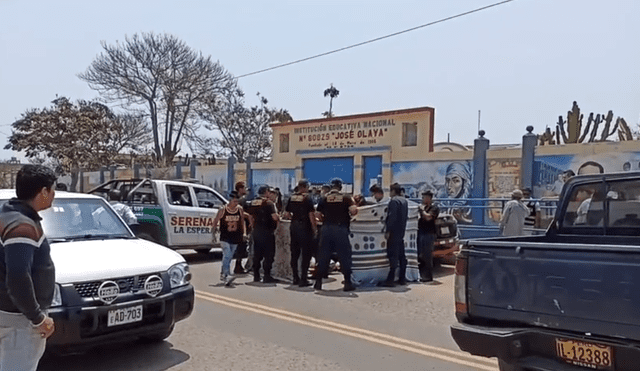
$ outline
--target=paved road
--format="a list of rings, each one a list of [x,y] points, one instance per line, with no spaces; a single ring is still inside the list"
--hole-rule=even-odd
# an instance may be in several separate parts
[[[196,307],[192,316],[177,325],[175,331],[165,342],[153,344],[132,343],[102,348],[85,354],[61,357],[47,357],[41,363],[39,370],[207,370],[391,370],[497,370],[496,362],[469,356],[459,351],[449,334],[448,325],[454,321],[452,292],[453,288],[452,266],[439,269],[437,276],[438,285],[415,284],[390,289],[370,288],[348,293],[341,291],[341,275],[332,273],[322,292],[316,292],[310,288],[299,288],[284,282],[277,284],[254,284],[249,276],[239,277],[233,287],[224,287],[217,282],[220,268],[219,255],[203,256],[185,252],[194,276],[192,281],[197,291]]]

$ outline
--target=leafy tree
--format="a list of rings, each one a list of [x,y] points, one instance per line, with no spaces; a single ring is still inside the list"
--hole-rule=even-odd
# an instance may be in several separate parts
[[[106,164],[110,164],[120,151],[129,147],[132,141],[121,137],[123,132],[140,132],[141,127],[126,127],[134,124],[126,118],[120,118],[116,115],[106,106],[98,102],[79,100],[75,104],[65,97],[55,98],[52,107],[41,109],[30,109],[23,113],[20,119],[12,123],[12,134],[5,148],[18,151],[24,151],[27,158],[37,162],[45,162],[48,156],[51,163],[56,164],[57,170],[61,173],[71,173],[72,177],[71,190],[75,190],[80,168],[91,170],[96,169]]]
[[[111,45],[102,42],[103,51],[79,77],[100,93],[107,101],[122,103],[125,107],[144,111],[151,124],[151,131],[153,135],[153,152],[157,161],[167,166],[179,151],[184,139],[188,144],[197,141],[200,125],[197,112],[205,103],[232,93],[235,89],[236,82],[232,75],[225,70],[221,64],[193,50],[182,41],[174,36],[165,34],[144,33],[126,38],[124,42]]]
[[[331,83],[329,88],[325,89],[324,93],[324,97],[330,96],[330,106],[329,111],[324,112],[322,113],[325,117],[330,118],[334,116],[332,112],[332,103],[333,99],[337,97],[339,94],[339,90],[338,90],[334,87],[332,83]]]
[[[238,89],[233,94],[222,101],[211,101],[205,110],[200,112],[200,117],[206,122],[205,127],[209,130],[216,132],[220,137],[203,139],[200,143],[200,149],[215,147],[222,148],[220,155],[233,155],[241,162],[245,162],[252,151],[256,161],[262,161],[271,157],[272,151],[272,132],[270,124],[274,122],[283,122],[294,121],[287,110],[270,108],[267,99],[258,93],[260,104],[252,107],[245,107],[244,93]]]

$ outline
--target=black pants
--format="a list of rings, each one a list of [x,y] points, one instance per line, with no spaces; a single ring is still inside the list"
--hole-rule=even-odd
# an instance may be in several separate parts
[[[301,279],[301,280],[305,281],[307,278],[310,262],[314,248],[313,233],[309,222],[295,221],[291,221],[290,233],[291,241],[290,245],[291,251],[291,257],[290,262],[293,274],[294,283]],[[298,271],[300,257],[301,255],[300,271]]]
[[[341,270],[346,280],[350,280],[352,271],[352,254],[351,245],[349,239],[349,228],[346,226],[341,226],[329,224],[324,224],[322,230],[321,245],[318,252],[318,262],[317,279],[321,280],[328,272],[329,264],[332,253],[337,253],[341,266]]]
[[[254,277],[260,277],[261,260],[265,278],[266,277],[271,277],[271,270],[275,254],[275,240],[274,231],[266,228],[256,227],[253,232],[254,249],[253,264]]]
[[[425,281],[429,281],[433,280],[433,254],[434,244],[436,237],[435,233],[430,233],[422,231],[419,231],[417,240],[418,246],[418,256],[419,268],[421,280]]]
[[[395,278],[395,270],[399,267],[399,280],[402,281],[406,280],[406,273],[407,261],[405,253],[404,238],[403,234],[390,232],[391,233],[387,242],[387,255],[390,265],[390,271],[386,281],[393,281]]]

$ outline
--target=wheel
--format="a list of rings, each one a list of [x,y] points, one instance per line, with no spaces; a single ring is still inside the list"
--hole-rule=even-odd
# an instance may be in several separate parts
[[[140,341],[149,343],[156,342],[161,342],[163,341],[170,336],[174,328],[174,327],[173,323],[169,328],[163,330],[156,333],[152,333],[140,337]]]
[[[525,369],[521,367],[515,365],[509,364],[500,359],[498,360],[499,364],[499,370],[502,371],[525,371]]]
[[[150,234],[146,232],[140,232],[137,236],[138,238],[153,242],[157,243],[156,239]]]

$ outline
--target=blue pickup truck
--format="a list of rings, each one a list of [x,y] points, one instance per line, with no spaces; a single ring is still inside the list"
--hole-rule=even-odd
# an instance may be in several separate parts
[[[450,327],[453,338],[461,349],[475,355],[498,358],[500,371],[613,370],[640,370],[640,171],[574,177],[564,185],[555,216],[545,235],[469,240],[463,246],[457,258],[455,272],[455,305],[457,322]]]

